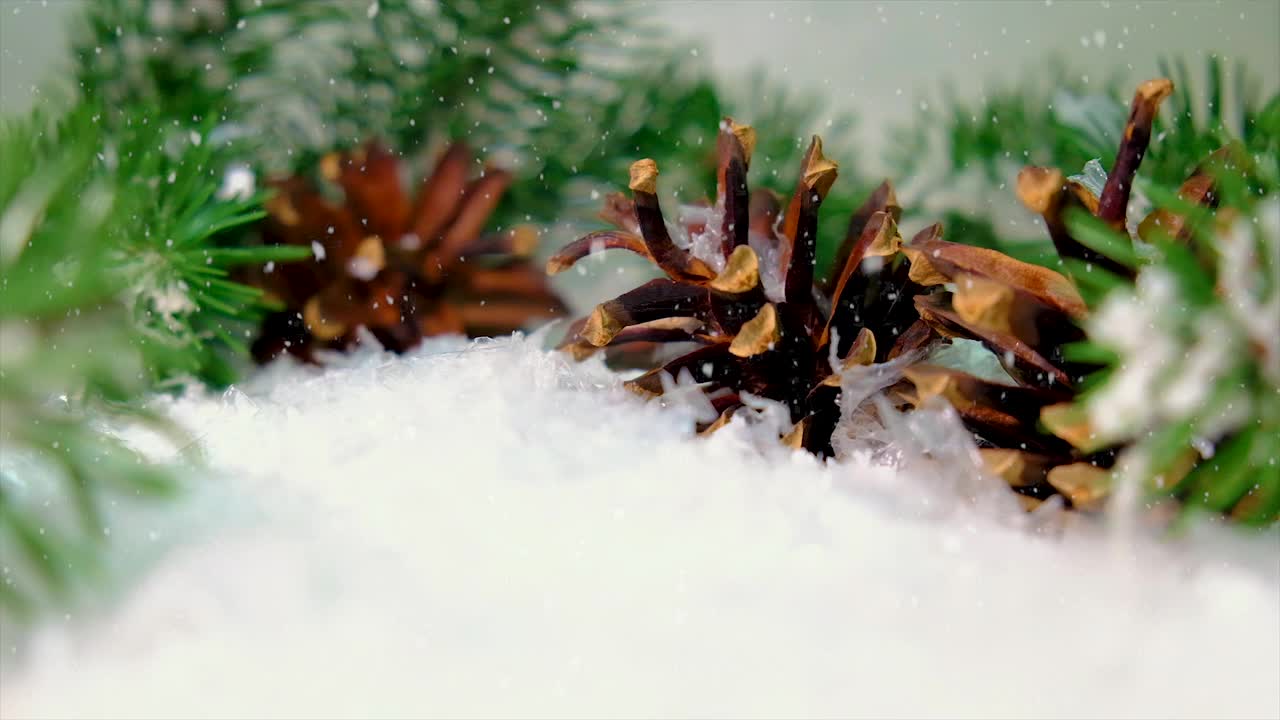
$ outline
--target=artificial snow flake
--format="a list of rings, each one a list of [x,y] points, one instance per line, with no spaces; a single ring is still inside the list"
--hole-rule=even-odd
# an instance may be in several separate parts
[[[223,181],[216,194],[217,198],[222,200],[235,199],[242,200],[247,199],[254,194],[256,186],[256,180],[252,170],[247,164],[237,163],[228,167],[223,176]]]

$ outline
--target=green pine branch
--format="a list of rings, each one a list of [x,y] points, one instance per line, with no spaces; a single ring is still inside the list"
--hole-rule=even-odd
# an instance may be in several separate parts
[[[1190,509],[1228,514],[1246,524],[1268,526],[1280,519],[1280,346],[1274,330],[1280,316],[1280,101],[1273,101],[1246,124],[1251,133],[1244,142],[1225,134],[1217,139],[1251,151],[1231,162],[1205,165],[1203,157],[1196,163],[1214,179],[1214,206],[1193,205],[1178,194],[1177,186],[1143,178],[1137,186],[1157,210],[1179,214],[1187,224],[1177,237],[1157,235],[1148,246],[1082,213],[1068,219],[1074,238],[1137,273],[1133,282],[1093,267],[1073,274],[1095,312],[1085,325],[1089,339],[1072,349],[1073,356],[1102,362],[1104,368],[1088,379],[1077,404],[1093,419],[1127,417],[1121,428],[1109,421],[1106,440],[1125,445],[1116,472],[1144,485],[1154,496],[1174,496]],[[1136,391],[1144,399],[1140,408],[1122,409]],[[1187,143],[1184,139],[1163,157],[1176,159]]]
[[[218,197],[223,178],[222,149],[200,128],[156,122],[146,113],[113,117],[101,107],[82,103],[56,119],[48,109],[0,122],[0,269],[0,411],[5,419],[0,434],[0,568],[0,599],[6,612],[27,613],[53,602],[67,602],[79,586],[100,572],[100,551],[109,537],[108,498],[156,497],[175,489],[169,471],[144,460],[102,427],[109,420],[146,424],[171,434],[175,429],[151,416],[140,403],[147,392],[187,376],[213,382],[227,378],[225,360],[235,330],[262,307],[258,291],[225,280],[232,265],[295,257],[294,253],[218,247],[219,239],[261,216],[261,196],[239,199]]]
[[[792,144],[823,128],[810,126],[824,98],[773,92],[773,101],[762,102],[735,103],[710,81],[706,66],[645,21],[636,8],[558,1],[531,4],[518,0],[444,2],[317,0],[310,2],[218,0],[189,13],[174,13],[164,0],[108,0],[90,7],[75,48],[78,81],[85,95],[121,106],[150,105],[165,117],[216,121],[215,134],[236,138],[244,160],[261,172],[290,172],[313,166],[317,155],[377,137],[426,166],[430,152],[447,141],[465,140],[486,157],[511,167],[517,177],[496,213],[495,224],[585,219],[599,208],[591,193],[625,183],[627,165],[637,157],[652,156],[675,176],[671,185],[701,183],[714,173],[714,147],[706,144],[723,114],[740,106],[743,120],[760,126],[762,141]],[[851,176],[854,158],[846,145],[836,157]]]
[[[91,426],[93,410],[119,409],[145,389],[146,361],[134,343],[136,332],[115,296],[126,286],[123,275],[102,271],[113,262],[109,230],[128,220],[120,185],[102,168],[99,126],[90,112],[81,110],[57,124],[42,116],[0,124],[0,143],[6,159],[0,179],[0,330],[6,339],[0,357],[0,409],[5,419],[0,436],[4,459],[0,472],[0,552],[5,573],[0,584],[0,610],[25,615],[53,600],[65,601],[78,584],[99,569],[95,549],[108,533],[102,509],[105,487],[113,485],[126,494],[156,494],[171,487],[164,471],[140,463],[124,445]],[[59,502],[41,502],[51,494]]]

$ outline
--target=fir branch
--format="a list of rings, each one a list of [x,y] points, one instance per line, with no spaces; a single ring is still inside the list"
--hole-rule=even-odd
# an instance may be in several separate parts
[[[223,187],[232,143],[216,141],[211,120],[189,131],[176,124],[159,134],[145,125],[115,132],[107,140],[121,159],[116,172],[128,201],[141,203],[131,215],[133,225],[117,229],[120,270],[133,279],[124,300],[145,343],[176,351],[163,354],[170,360],[152,365],[153,376],[160,383],[192,376],[214,385],[225,385],[235,378],[234,370],[228,363],[227,351],[244,354],[243,344],[235,336],[248,337],[249,326],[268,308],[259,290],[230,280],[231,270],[238,265],[294,260],[311,256],[307,248],[219,247],[231,235],[263,217],[264,192],[237,192]]]
[[[228,378],[224,356],[237,326],[263,305],[257,291],[225,280],[231,265],[297,255],[262,249],[223,249],[214,245],[222,235],[260,217],[261,197],[219,198],[223,150],[197,130],[175,123],[152,123],[150,114],[112,115],[95,105],[81,104],[55,121],[44,107],[28,118],[4,120],[0,127],[0,144],[6,160],[0,174],[0,395],[3,417],[4,466],[0,470],[0,534],[4,535],[4,597],[10,610],[34,609],[51,599],[63,599],[93,573],[104,534],[103,496],[113,488],[126,495],[151,496],[173,489],[169,473],[142,460],[98,425],[106,417],[157,425],[138,403],[147,391],[187,376],[214,382]],[[67,487],[60,495],[45,492],[59,481]]]
[[[243,157],[258,170],[290,172],[313,165],[317,155],[378,137],[405,155],[425,154],[449,141],[466,141],[485,156],[510,167],[518,177],[495,215],[498,225],[589,216],[597,210],[590,191],[618,185],[636,154],[650,155],[668,167],[703,168],[701,183],[714,172],[713,149],[700,145],[703,129],[733,108],[684,47],[672,47],[631,8],[568,2],[530,4],[520,1],[426,3],[404,0],[364,3],[330,0],[302,3],[219,0],[182,14],[167,0],[111,0],[91,7],[76,46],[79,82],[86,95],[124,106],[150,104],[168,118],[217,120],[216,135],[236,137]],[[821,103],[819,97],[796,98],[773,92],[771,134],[800,146]],[[742,114],[758,117],[755,97]],[[851,205],[859,195],[850,189],[845,204]]]
[[[327,32],[343,23],[353,11],[352,3],[294,3],[277,1],[229,0],[189,5],[168,0],[106,0],[88,5],[72,40],[77,87],[87,99],[102,106],[125,109],[147,108],[160,114],[157,120],[177,119],[184,123],[212,121],[225,124],[221,132],[233,136],[248,135],[262,152],[288,152],[298,143],[280,144],[286,136],[314,137],[324,131],[314,124],[333,99],[324,88],[337,69],[338,54],[325,52]]]
[[[184,13],[168,0],[110,0],[90,8],[75,48],[80,86],[86,95],[123,106],[150,104],[173,118],[217,119],[223,132],[243,139],[248,156],[260,170],[287,172],[311,165],[315,155],[377,137],[407,154],[445,140],[464,140],[490,154],[509,152],[525,177],[537,177],[549,146],[538,142],[541,130],[574,99],[613,88],[607,63],[585,57],[604,41],[605,29],[625,29],[624,12],[603,8],[587,14],[574,2],[550,2],[534,6],[518,1],[429,3],[395,0],[364,3],[333,0],[310,2],[216,0]],[[600,126],[574,117],[567,118],[588,137],[599,135]]]
[[[1246,155],[1224,162],[1202,161],[1198,171],[1213,178],[1215,207],[1195,206],[1170,188],[1148,181],[1141,188],[1164,216],[1183,219],[1173,237],[1159,225],[1143,226],[1153,243],[1136,247],[1121,232],[1077,216],[1070,224],[1074,235],[1097,251],[1138,270],[1133,283],[1116,277],[1099,285],[1097,268],[1075,276],[1094,280],[1081,288],[1098,309],[1085,325],[1089,340],[1072,353],[1102,362],[1104,368],[1089,379],[1078,401],[1100,441],[1126,445],[1116,465],[1118,475],[1158,496],[1175,496],[1188,507],[1229,514],[1241,522],[1266,526],[1280,518],[1280,474],[1277,470],[1280,430],[1280,346],[1274,329],[1280,324],[1280,212],[1272,161],[1280,149],[1280,133],[1262,129],[1249,139],[1263,163],[1253,164]]]
[[[125,285],[125,276],[105,270],[112,262],[111,228],[129,220],[119,184],[101,168],[98,125],[89,111],[79,111],[56,126],[41,115],[24,121],[7,120],[0,128],[0,142],[7,160],[0,178],[0,233],[4,250],[0,265],[0,332],[5,337],[0,358],[0,409],[5,419],[0,442],[4,449],[0,480],[0,528],[3,576],[0,609],[24,615],[53,600],[66,601],[77,585],[98,570],[96,550],[106,536],[101,496],[110,485],[127,494],[157,494],[171,487],[165,472],[140,462],[123,444],[92,426],[93,415],[128,402],[145,390],[145,359],[136,346],[137,333],[114,298]],[[60,482],[66,487],[60,495],[50,490]]]

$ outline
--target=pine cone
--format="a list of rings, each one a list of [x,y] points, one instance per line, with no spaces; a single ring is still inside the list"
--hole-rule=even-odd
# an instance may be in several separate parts
[[[346,349],[357,341],[357,327],[364,326],[387,348],[400,353],[415,346],[425,336],[449,333],[476,335],[509,333],[534,321],[561,315],[566,308],[527,259],[537,246],[537,231],[524,225],[499,233],[482,233],[485,224],[512,178],[507,172],[488,168],[478,179],[470,179],[471,154],[461,143],[451,146],[412,199],[403,189],[397,157],[374,141],[357,150],[331,154],[321,159],[320,172],[328,188],[299,175],[272,183],[277,193],[266,203],[269,215],[263,226],[264,242],[312,246],[316,261],[284,264],[253,279],[286,307],[266,318],[252,353],[260,363],[286,352],[310,361],[316,348]],[[341,193],[342,205],[331,202],[328,195]]]
[[[1110,492],[1110,468],[1120,448],[1102,441],[1090,430],[1074,400],[1085,377],[1100,366],[1070,360],[1067,346],[1085,338],[1081,326],[1089,311],[1072,281],[1055,271],[1017,261],[990,250],[942,242],[915,242],[906,250],[912,261],[911,277],[926,287],[947,284],[954,289],[915,297],[920,317],[943,336],[980,341],[999,358],[1016,385],[991,382],[954,369],[920,365],[904,372],[915,388],[917,404],[939,395],[951,403],[974,434],[988,468],[1030,499],[1060,493],[1077,509],[1099,509]],[[1126,215],[1132,183],[1146,149],[1159,103],[1173,91],[1171,82],[1162,79],[1145,82],[1137,89],[1114,167],[1100,196],[1054,169],[1027,167],[1018,176],[1017,195],[1028,208],[1042,215],[1060,259],[1084,265],[1083,272],[1098,271],[1132,278],[1134,269],[1096,250],[1072,234],[1066,221],[1070,212],[1087,212],[1115,230],[1126,233]],[[1052,434],[1041,433],[1037,425],[1044,425]],[[1175,218],[1162,221],[1172,226]]]
[[[823,156],[821,139],[815,136],[802,160],[800,178],[784,213],[778,199],[766,190],[750,192],[746,179],[756,131],[726,118],[719,133],[717,194],[714,204],[687,210],[673,238],[657,198],[658,166],[651,160],[641,160],[631,167],[632,200],[611,196],[602,215],[618,229],[592,233],[566,246],[548,262],[548,273],[561,272],[592,252],[622,248],[650,259],[665,275],[603,304],[571,326],[563,347],[579,357],[601,348],[650,343],[693,342],[704,346],[630,381],[629,387],[644,394],[662,394],[662,372],[677,376],[685,371],[702,386],[721,417],[703,429],[716,429],[743,404],[742,392],[785,403],[796,426],[786,441],[821,454],[831,454],[831,431],[839,417],[838,382],[832,382],[832,358],[844,366],[882,361],[928,344],[937,337],[917,316],[906,298],[920,289],[910,278],[896,222],[901,212],[890,184],[884,183],[852,217],[848,234],[837,255],[842,264],[834,283],[815,282],[814,271],[818,211],[837,174],[837,165]]]

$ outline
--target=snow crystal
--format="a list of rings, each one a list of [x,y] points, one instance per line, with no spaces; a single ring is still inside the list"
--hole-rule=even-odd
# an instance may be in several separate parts
[[[880,407],[881,419],[953,444],[925,465],[898,470],[859,456],[831,465],[760,439],[774,406],[759,402],[710,438],[694,438],[695,406],[644,402],[596,360],[579,365],[541,349],[539,338],[488,341],[437,340],[404,357],[367,351],[322,370],[278,362],[235,391],[156,402],[198,439],[211,471],[183,501],[155,512],[173,522],[113,522],[112,543],[149,558],[118,605],[44,626],[17,648],[6,632],[0,713],[4,717],[779,716],[1274,716],[1280,713],[1280,600],[1274,536],[1246,541],[1205,527],[1187,538],[1156,542],[1137,536],[1117,551],[1095,527],[1075,523],[1057,535],[1021,528],[997,504],[973,503],[937,471],[970,453],[944,416],[900,418]],[[1035,521],[1053,522],[1052,504]]]
[[[247,199],[255,193],[255,177],[253,171],[246,163],[235,163],[228,167],[223,176],[223,181],[217,192],[216,197],[223,200],[234,199],[240,200]]]
[[[922,360],[923,351],[915,351],[884,363],[849,368],[841,372],[841,421],[831,442],[838,457],[871,463],[890,464],[900,469],[900,476],[929,479],[928,483],[894,499],[899,509],[919,517],[939,517],[956,511],[956,498],[963,498],[988,514],[1017,524],[1022,518],[1016,511],[1016,501],[1006,487],[986,472],[972,436],[963,426],[954,410],[940,400],[910,413],[898,412],[880,392],[900,380],[903,369]]]
[[[347,271],[349,275],[366,282],[373,280],[377,275],[381,268],[375,260],[368,257],[358,255],[351,258],[347,264]],[[390,298],[387,303],[393,302]]]
[[[1241,326],[1260,356],[1263,374],[1273,382],[1280,383],[1280,334],[1275,331],[1280,325],[1280,199],[1273,198],[1260,204],[1257,210],[1258,226],[1254,228],[1247,217],[1238,218],[1229,231],[1219,236],[1220,267],[1217,286],[1224,295],[1226,309],[1233,320]],[[1266,275],[1258,271],[1259,267],[1265,268]],[[1260,250],[1264,257],[1258,257]]]
[[[717,273],[725,270],[726,258],[723,252],[723,234],[724,210],[719,206],[679,205],[677,222],[673,225],[669,224],[668,229],[673,241],[677,246],[687,250],[695,257],[705,263]],[[689,225],[702,226],[701,232],[694,232],[689,229]]]
[[[753,231],[749,231],[748,238],[748,244],[757,255],[759,262],[759,270],[761,286],[767,298],[773,302],[782,302],[785,298],[785,277],[780,259],[781,252],[779,243],[771,240],[764,235]]]
[[[1119,437],[1135,428],[1146,427],[1158,414],[1158,405],[1152,401],[1157,389],[1179,356],[1179,347],[1174,334],[1178,320],[1178,313],[1169,311],[1179,302],[1177,280],[1163,268],[1153,267],[1138,275],[1133,292],[1115,292],[1108,297],[1089,321],[1090,336],[1097,342],[1114,348],[1122,355],[1122,361],[1106,384],[1093,395],[1089,402],[1090,423],[1103,438]]]
[[[1238,359],[1239,339],[1227,318],[1218,317],[1218,313],[1207,312],[1197,325],[1198,337],[1186,352],[1181,372],[1170,380],[1159,397],[1159,402],[1167,418],[1191,414],[1208,401],[1210,392],[1214,389],[1216,378],[1224,377]]]
[[[1254,401],[1244,390],[1224,386],[1219,380],[1230,377],[1238,364],[1256,355],[1265,378],[1280,378],[1280,343],[1274,330],[1280,323],[1280,294],[1268,289],[1280,285],[1277,263],[1260,263],[1259,252],[1275,255],[1280,229],[1280,204],[1273,201],[1259,207],[1259,228],[1242,218],[1219,237],[1220,260],[1216,281],[1223,303],[1197,311],[1186,308],[1176,276],[1162,265],[1148,266],[1139,274],[1132,290],[1113,292],[1089,321],[1091,339],[1119,352],[1122,359],[1113,376],[1088,399],[1090,423],[1103,439],[1140,436],[1158,421],[1181,422],[1196,416],[1198,432],[1207,438],[1228,432],[1248,420]]]
[[[1098,158],[1093,158],[1086,163],[1081,174],[1069,176],[1069,179],[1080,183],[1096,197],[1101,196],[1107,182],[1108,174]]]
[[[184,283],[174,282],[163,286],[147,289],[145,296],[151,309],[167,318],[173,318],[195,310],[195,304],[191,298],[189,289]]]

